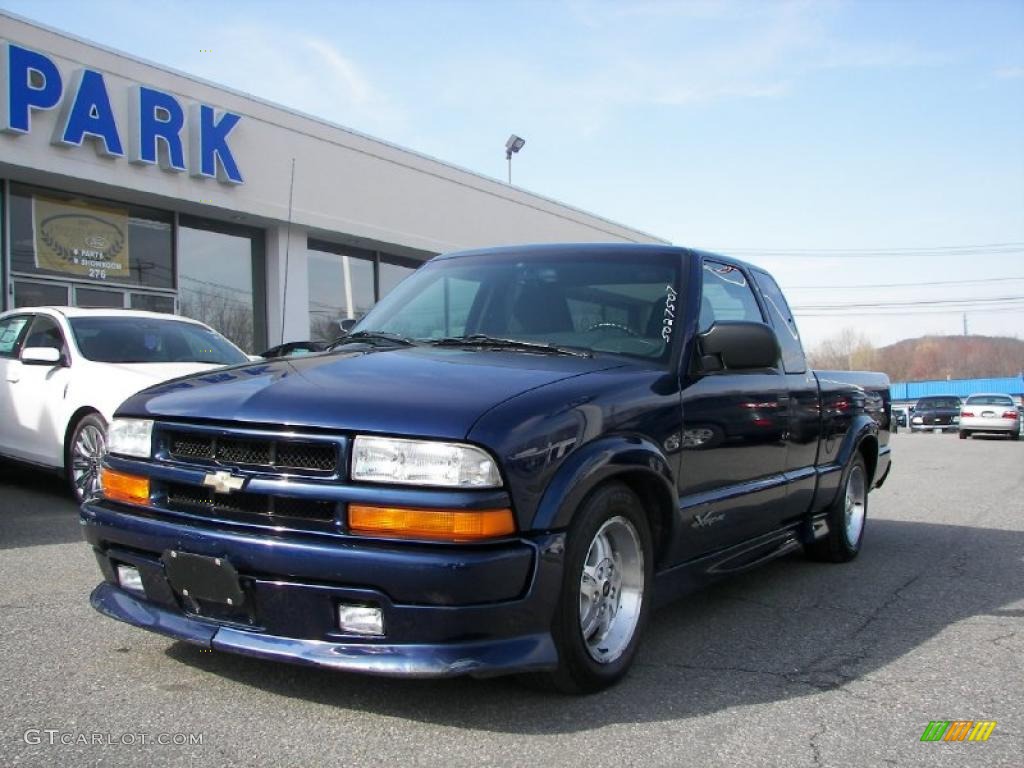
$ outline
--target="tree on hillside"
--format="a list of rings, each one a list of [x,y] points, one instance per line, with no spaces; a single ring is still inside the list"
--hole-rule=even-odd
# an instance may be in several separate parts
[[[811,367],[826,370],[870,370],[876,368],[876,350],[866,335],[851,328],[845,328],[838,334],[825,340],[808,352],[808,360]]]

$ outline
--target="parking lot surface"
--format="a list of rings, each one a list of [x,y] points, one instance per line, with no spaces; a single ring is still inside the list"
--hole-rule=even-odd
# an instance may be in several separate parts
[[[317,766],[396,765],[501,766],[1022,766],[1024,751],[1024,442],[901,433],[894,437],[894,470],[885,487],[871,495],[864,551],[853,564],[823,565],[790,556],[683,599],[656,614],[631,675],[615,689],[582,699],[533,692],[510,680],[394,681],[307,669],[201,650],[100,617],[87,603],[100,572],[81,537],[75,507],[53,476],[2,464],[0,474],[0,764],[34,766]],[[993,720],[998,723],[987,743],[921,743],[923,729],[933,720]]]

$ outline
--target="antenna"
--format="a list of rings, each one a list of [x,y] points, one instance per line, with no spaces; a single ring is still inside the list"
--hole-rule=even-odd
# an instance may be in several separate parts
[[[283,284],[282,306],[281,309],[280,340],[282,344],[286,341],[284,337],[286,312],[288,293],[288,279],[290,268],[290,249],[292,226],[293,204],[293,196],[295,172],[295,158],[293,157],[291,163],[291,169],[289,190],[288,213],[286,232],[286,243],[285,272]]]

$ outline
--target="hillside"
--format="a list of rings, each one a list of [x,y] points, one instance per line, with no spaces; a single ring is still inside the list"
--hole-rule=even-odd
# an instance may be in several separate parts
[[[808,360],[812,367],[819,369],[876,370],[886,372],[892,381],[909,381],[1016,376],[1024,369],[1024,341],[1015,338],[972,335],[964,336],[927,336],[905,340],[880,348],[873,347],[867,337],[851,329],[846,329],[838,335],[825,341],[809,351]]]
[[[875,367],[889,374],[891,381],[904,381],[1013,376],[1024,370],[1024,341],[1015,338],[978,336],[928,336],[902,341],[874,350]]]

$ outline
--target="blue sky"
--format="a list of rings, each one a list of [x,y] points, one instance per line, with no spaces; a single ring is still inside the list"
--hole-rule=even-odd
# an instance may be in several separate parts
[[[526,137],[527,145],[514,161],[515,184],[680,243],[735,253],[776,271],[794,306],[991,298],[1024,294],[1024,1],[808,2],[497,2],[190,2],[139,3],[0,0],[0,7],[80,36],[318,116],[496,178],[505,176],[503,144],[510,131]],[[801,331],[811,345],[847,326],[861,328],[878,344],[925,333],[961,333],[962,309],[950,304],[855,310],[801,312]],[[1010,311],[967,307],[971,332],[1024,336],[1023,299]],[[920,283],[932,286],[836,289],[827,286]],[[1011,248],[934,249],[1011,242]],[[857,252],[837,257],[826,254],[837,249]]]

